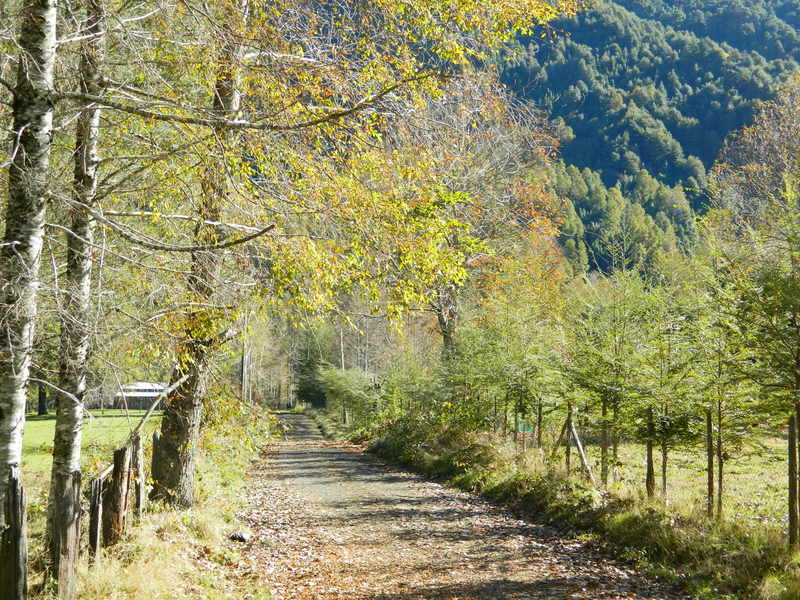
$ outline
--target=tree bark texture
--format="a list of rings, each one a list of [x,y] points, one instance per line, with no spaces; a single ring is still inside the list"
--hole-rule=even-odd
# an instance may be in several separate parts
[[[100,108],[94,104],[82,108],[77,120],[74,163],[73,196],[79,205],[72,209],[71,233],[67,235],[67,263],[64,281],[64,301],[61,320],[59,387],[82,401],[86,391],[87,358],[90,344],[90,322],[93,219],[80,205],[92,206],[95,202],[98,178],[98,148]],[[70,481],[69,475],[80,471],[81,438],[83,419],[83,405],[62,394],[57,394],[56,419],[48,519],[48,541],[50,545],[50,557],[54,571],[60,573],[59,556],[70,555],[59,548],[60,539],[74,540],[59,535],[59,526],[53,520],[78,521],[78,514],[68,514],[69,510],[80,511],[80,505],[70,502],[70,497],[60,486]],[[86,33],[91,36],[82,43],[80,62],[80,88],[83,93],[99,96],[102,89],[100,69],[104,52],[104,41],[102,33],[105,18],[103,0],[84,0],[87,22]]]
[[[184,332],[185,342],[178,349],[178,366],[173,375],[173,382],[188,374],[189,378],[167,398],[158,445],[154,447],[152,473],[154,483],[151,498],[186,508],[195,502],[194,486],[195,456],[199,437],[209,360],[222,341],[209,337],[219,320],[208,310],[202,308],[187,316],[189,324]],[[206,223],[220,221],[220,215],[229,195],[228,174],[218,161],[209,160],[202,180],[202,192],[197,211],[199,219],[194,236],[195,244],[199,246],[217,243],[223,232]],[[235,31],[223,33],[218,60],[212,110],[216,115],[232,119],[239,113],[241,100],[237,70],[241,48]],[[192,254],[191,274],[187,286],[191,300],[198,305],[207,305],[212,301],[221,264],[221,255],[212,251],[197,251]],[[231,132],[219,127],[215,132],[215,138],[223,156],[233,140]],[[247,11],[247,0],[242,0],[239,17],[243,22]]]
[[[13,90],[12,111],[13,122],[3,245],[0,249],[0,276],[2,283],[3,340],[0,349],[0,531],[4,531],[0,552],[0,593],[9,598],[24,598],[26,593],[25,555],[27,547],[24,500],[18,469],[21,463],[22,443],[39,283],[39,269],[44,229],[46,192],[49,168],[53,114],[51,94],[56,46],[57,0],[34,0],[27,3],[18,38],[17,79]]]
[[[22,441],[39,283],[39,269],[44,229],[46,191],[49,167],[53,114],[51,94],[56,46],[57,0],[34,0],[27,3],[18,38],[17,77],[13,92],[12,111],[13,123],[8,180],[8,198],[5,213],[5,231],[0,256],[0,274],[2,281],[3,340],[0,352],[0,507],[6,506],[5,497],[12,469],[21,463]],[[0,568],[6,568],[6,557],[0,556]],[[0,514],[0,528],[6,523],[5,514]]]
[[[165,406],[158,441],[154,439],[152,468],[153,488],[150,495],[151,500],[162,501],[182,507],[190,507],[195,501],[194,488],[195,452],[199,438],[203,399],[205,395],[206,358],[204,353],[198,353],[198,358],[204,362],[195,366],[194,373],[169,396]],[[184,374],[177,369],[173,376],[173,381],[177,381]]]
[[[0,530],[0,577],[0,600],[25,600],[27,596],[27,540],[25,506],[25,496],[19,475],[19,468],[15,466],[10,469],[3,505],[3,512],[7,522]]]

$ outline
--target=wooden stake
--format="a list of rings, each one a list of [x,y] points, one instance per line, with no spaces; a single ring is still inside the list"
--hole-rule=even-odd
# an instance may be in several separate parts
[[[0,534],[0,600],[25,600],[27,596],[27,540],[26,517],[26,499],[19,475],[19,470],[18,466],[12,466],[9,476],[9,483],[3,508],[5,515],[5,528]]]
[[[103,523],[103,546],[109,546],[115,544],[121,537],[126,525],[129,502],[131,447],[127,445],[114,452],[114,465],[110,483],[104,500]]]
[[[577,447],[582,464],[593,486],[596,487],[596,483],[581,442],[575,427],[574,422],[570,422],[571,428],[571,433]]]
[[[132,441],[133,453],[131,463],[131,474],[134,487],[133,492],[133,504],[134,516],[138,521],[145,512],[147,500],[145,471],[144,466],[144,451],[142,437],[138,435]]]
[[[77,569],[80,552],[81,496],[81,471],[75,471],[71,473],[56,473],[55,477],[59,478],[54,488],[64,495],[58,505],[64,510],[59,514],[55,515],[55,529],[54,534],[58,539],[57,560],[57,587],[59,600],[73,600],[77,594]]]
[[[103,503],[104,479],[99,477],[92,480],[90,491],[91,496],[90,503],[89,545],[90,556],[96,561],[99,550],[101,546],[102,536],[102,523]]]

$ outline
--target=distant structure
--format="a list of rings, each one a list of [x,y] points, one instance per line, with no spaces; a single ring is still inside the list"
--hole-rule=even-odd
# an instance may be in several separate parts
[[[135,382],[121,385],[121,390],[114,395],[113,408],[121,409],[126,408],[136,410],[144,410],[149,409],[152,404],[159,395],[167,388],[167,384],[156,382]],[[156,408],[160,410],[164,408],[162,399]]]

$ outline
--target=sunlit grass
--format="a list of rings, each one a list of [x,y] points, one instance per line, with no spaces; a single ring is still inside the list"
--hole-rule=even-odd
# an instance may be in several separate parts
[[[28,525],[31,538],[31,553],[35,556],[41,549],[41,537],[44,533],[46,502],[49,486],[55,424],[55,413],[45,416],[27,415],[23,443],[22,473],[27,497]],[[146,411],[141,410],[129,411],[108,409],[101,411],[92,411],[85,421],[82,438],[82,465],[84,488],[88,489],[88,480],[112,462],[114,450],[125,442]],[[158,426],[161,413],[154,413],[143,429],[144,435],[149,436]]]
[[[723,511],[727,518],[782,527],[787,525],[787,476],[786,441],[775,437],[761,437],[755,444],[732,455],[725,463],[723,486]],[[687,515],[705,511],[707,478],[705,454],[698,448],[671,451],[668,458],[666,502],[671,512]],[[610,490],[619,493],[640,496],[644,495],[645,467],[645,448],[643,444],[624,443],[619,448],[620,467],[615,471],[616,478],[609,485]],[[599,448],[590,444],[586,449],[595,477],[599,479]],[[655,460],[657,493],[661,499],[661,460],[659,450],[655,449]],[[573,451],[573,466],[578,464],[577,452]]]
[[[83,462],[84,469],[91,469],[97,461],[110,462],[104,455],[106,451],[125,441],[146,411],[142,410],[133,410],[129,411],[108,409],[89,412],[85,420],[82,434]],[[25,473],[48,472],[51,465],[55,424],[55,413],[47,416],[28,415],[26,422],[23,443],[23,459],[22,468]],[[155,413],[145,426],[144,435],[151,435],[159,421],[160,413]]]

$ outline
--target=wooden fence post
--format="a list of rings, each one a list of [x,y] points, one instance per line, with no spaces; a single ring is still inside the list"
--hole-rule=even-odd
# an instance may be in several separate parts
[[[59,600],[72,600],[77,594],[77,569],[79,553],[81,514],[81,471],[75,471],[71,473],[55,473],[56,480],[54,488],[58,494],[62,494],[62,499],[58,504],[64,511],[56,515],[53,522],[55,529],[53,533],[57,544],[54,555],[55,565],[57,572],[57,587]]]
[[[109,546],[115,544],[120,538],[125,528],[129,501],[131,450],[131,446],[127,445],[114,452],[114,461],[110,484],[105,494],[103,514],[103,546]]]
[[[144,463],[144,453],[143,442],[141,436],[137,434],[132,441],[133,454],[131,463],[132,477],[134,484],[134,489],[133,493],[134,501],[134,514],[137,520],[141,518],[146,509],[147,496],[146,493],[146,483]]]
[[[9,475],[9,485],[4,505],[0,507],[4,512],[5,527],[0,534],[0,600],[25,600],[27,596],[27,538],[25,504],[25,494],[20,480],[18,467],[13,466]]]
[[[96,561],[98,552],[101,546],[102,536],[103,501],[105,480],[101,477],[91,480],[90,518],[89,533],[89,548],[90,554]]]

